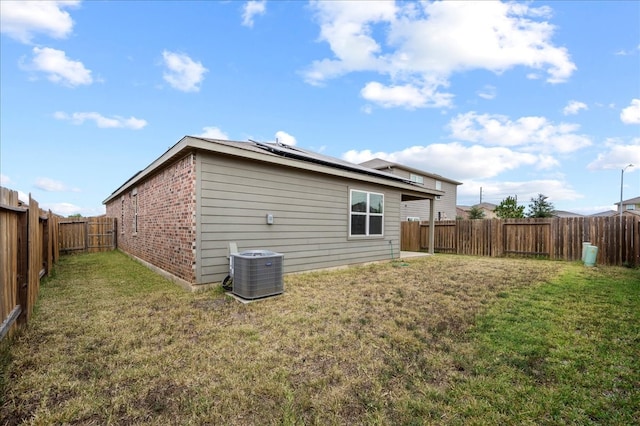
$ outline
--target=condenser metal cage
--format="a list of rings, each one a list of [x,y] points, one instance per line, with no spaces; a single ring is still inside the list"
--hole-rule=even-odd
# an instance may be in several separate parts
[[[231,255],[233,258],[233,294],[244,299],[256,299],[283,293],[283,261],[284,255],[279,253],[267,250],[249,250],[239,253],[235,253]]]

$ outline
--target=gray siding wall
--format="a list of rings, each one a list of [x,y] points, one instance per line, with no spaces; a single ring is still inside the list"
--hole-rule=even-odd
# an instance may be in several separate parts
[[[390,259],[392,250],[395,257],[399,256],[401,192],[375,185],[283,167],[229,157],[198,154],[198,226],[197,244],[198,248],[197,271],[198,283],[202,284],[221,281],[228,274],[228,243],[235,242],[239,250],[264,249],[284,254],[284,272],[287,273]],[[349,239],[349,189],[384,193],[385,200],[384,238]],[[266,214],[273,214],[274,224],[269,226],[266,222]]]

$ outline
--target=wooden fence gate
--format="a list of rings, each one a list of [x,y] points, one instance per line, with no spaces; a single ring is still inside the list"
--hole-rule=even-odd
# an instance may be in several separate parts
[[[113,250],[116,246],[116,223],[114,218],[101,216],[97,217],[91,217],[69,218],[61,219],[59,226],[59,248],[60,252],[66,254],[80,252],[97,252]]]

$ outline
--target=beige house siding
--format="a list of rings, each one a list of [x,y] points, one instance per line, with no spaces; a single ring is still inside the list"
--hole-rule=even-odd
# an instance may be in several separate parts
[[[199,180],[201,184],[199,200],[198,266],[197,271],[199,284],[222,280],[229,270],[227,256],[229,242],[235,242],[239,250],[264,249],[284,254],[284,272],[289,273],[385,259],[390,259],[392,247],[398,256],[400,225],[398,221],[401,192],[363,182],[359,183],[352,180],[230,157],[201,154],[198,158]],[[348,238],[350,188],[385,194],[384,237]],[[270,226],[266,220],[267,213],[273,215],[274,223]]]
[[[442,190],[446,193],[434,201],[434,216],[436,220],[452,220],[456,218],[456,202],[457,186],[445,180],[440,180]],[[430,204],[429,200],[421,200],[415,201],[403,202],[401,206],[401,220],[406,221],[408,217],[419,217],[422,222],[428,220],[430,211]],[[411,175],[417,175],[422,176],[423,180],[422,186],[427,188],[436,189],[436,183],[437,179],[417,173],[412,173],[406,170],[395,167],[390,170],[393,174],[410,179]]]
[[[438,199],[434,200],[434,214],[435,220],[452,220],[456,219],[456,190],[455,185],[446,182],[442,182],[442,189],[446,193]],[[406,201],[401,204],[401,220],[406,221],[410,217],[414,218],[419,217],[422,222],[428,220],[430,211],[430,200],[420,200],[418,201]]]
[[[375,159],[362,163],[362,165],[397,175],[410,180],[413,175],[422,177],[422,183],[417,182],[417,184],[429,189],[438,189],[445,192],[438,199],[434,200],[434,216],[435,220],[452,220],[456,219],[457,185],[461,183],[446,178],[380,159]],[[401,221],[418,218],[422,221],[428,220],[431,208],[431,204],[429,200],[421,200],[417,201],[408,201],[402,202],[400,209],[400,215]],[[438,180],[441,184],[441,188],[436,188]]]

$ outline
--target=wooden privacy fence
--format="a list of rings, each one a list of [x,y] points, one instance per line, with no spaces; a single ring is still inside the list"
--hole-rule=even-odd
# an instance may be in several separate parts
[[[24,324],[30,319],[39,291],[40,279],[47,274],[59,257],[58,244],[58,226],[59,216],[41,210],[37,201],[29,197],[28,205],[22,205],[18,198],[18,193],[0,186],[0,340],[15,330],[16,326]]]
[[[435,223],[434,236],[434,252],[484,256],[539,256],[553,259],[574,261],[582,259],[582,242],[588,242],[598,247],[597,263],[607,265],[625,265],[636,266],[640,265],[640,219],[633,216],[614,217],[590,217],[527,219],[492,219],[439,221]],[[429,222],[402,222],[401,250],[418,251],[429,249],[428,236]]]
[[[111,218],[104,216],[98,217],[87,217],[67,218],[61,219],[59,229],[59,249],[61,253],[92,252],[108,251],[116,248],[116,227],[115,218]]]

